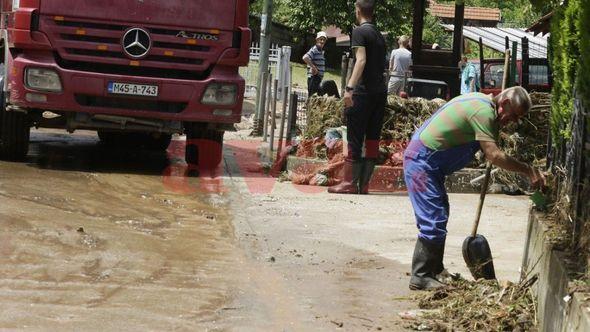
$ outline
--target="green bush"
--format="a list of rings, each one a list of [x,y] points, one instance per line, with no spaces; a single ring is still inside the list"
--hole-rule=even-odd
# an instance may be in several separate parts
[[[573,112],[573,89],[576,82],[576,74],[579,68],[581,32],[580,34],[581,4],[582,0],[571,0],[566,6],[558,7],[555,11],[551,24],[551,48],[552,60],[551,58],[554,79],[553,83],[552,120],[552,132],[555,138],[563,138],[568,139],[571,137],[570,122]],[[588,34],[587,30],[584,34]]]

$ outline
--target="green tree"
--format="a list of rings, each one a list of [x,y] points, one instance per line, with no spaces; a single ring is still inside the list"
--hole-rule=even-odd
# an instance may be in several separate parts
[[[299,32],[313,33],[320,30],[325,26],[334,25],[340,28],[346,33],[350,31],[355,22],[354,5],[354,1],[348,0],[274,0],[274,10],[273,14],[276,21],[291,27]],[[389,32],[397,36],[402,31],[407,30],[407,25],[412,19],[412,2],[405,0],[383,0],[378,2],[376,9],[375,20],[379,29],[385,32]],[[251,7],[253,13],[259,12],[259,4],[262,0],[256,0]]]

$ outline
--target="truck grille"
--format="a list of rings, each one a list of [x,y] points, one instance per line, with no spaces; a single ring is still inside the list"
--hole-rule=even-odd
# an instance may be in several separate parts
[[[188,103],[178,102],[170,102],[154,100],[119,97],[109,97],[95,96],[80,94],[76,94],[75,99],[78,104],[82,106],[122,109],[121,108],[132,110],[168,113],[180,113],[187,107]]]
[[[191,32],[184,30],[166,29],[159,27],[105,23],[60,17],[42,16],[40,20],[40,30],[47,33],[51,43],[56,50],[59,64],[67,68],[97,72],[107,72],[117,74],[127,74],[132,73],[136,76],[155,76],[188,79],[200,79],[207,74],[211,66],[220,56],[225,49],[232,47],[233,37],[232,32],[215,31]],[[134,27],[140,27],[149,33],[151,40],[151,47],[147,55],[140,59],[131,59],[124,53],[121,40],[126,31]],[[191,38],[197,36],[217,37],[217,41]],[[110,70],[104,70],[106,66],[112,66]]]

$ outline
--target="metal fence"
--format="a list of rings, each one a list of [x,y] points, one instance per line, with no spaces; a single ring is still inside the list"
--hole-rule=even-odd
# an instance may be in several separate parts
[[[258,79],[260,58],[260,52],[261,52],[259,43],[252,43],[250,50],[249,65],[246,67],[240,67],[240,75],[245,79],[246,83],[245,97],[256,97],[256,92]],[[269,50],[269,68],[274,77],[278,73],[278,69],[280,60],[280,47],[274,43]]]

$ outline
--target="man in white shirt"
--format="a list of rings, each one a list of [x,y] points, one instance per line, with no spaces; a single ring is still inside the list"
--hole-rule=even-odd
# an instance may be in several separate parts
[[[412,61],[411,53],[409,50],[409,42],[410,40],[408,36],[403,35],[398,40],[399,48],[392,51],[390,59],[389,70],[391,76],[388,85],[388,94],[394,94],[398,95],[402,91],[404,76],[407,71],[409,71]]]

